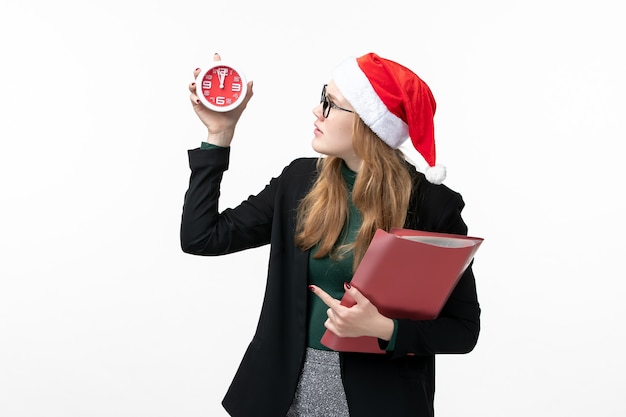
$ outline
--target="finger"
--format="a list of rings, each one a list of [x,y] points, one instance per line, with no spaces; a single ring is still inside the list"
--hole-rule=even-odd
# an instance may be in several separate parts
[[[343,333],[340,328],[340,324],[337,320],[337,318],[335,315],[335,311],[329,308],[327,311],[328,318],[326,319],[324,323],[324,327],[330,331],[338,336],[342,337]]]
[[[197,78],[201,71],[201,68],[196,68],[193,73],[194,78]],[[217,53],[215,53],[213,57],[213,61],[221,61],[221,56]]]
[[[309,288],[312,292],[320,298],[328,307],[332,308],[337,306],[340,302],[340,301],[335,299],[323,290],[320,288],[314,285],[310,285]]]
[[[195,82],[191,82],[188,87],[190,91],[191,92],[195,94],[196,92],[196,82],[194,81]]]
[[[198,97],[195,93],[191,93],[193,94],[190,94],[190,100],[194,106],[199,105],[200,105],[200,101]]]
[[[363,295],[358,289],[347,282],[343,283],[347,294],[352,297],[357,304],[368,302],[369,302],[368,298]]]
[[[338,331],[336,327],[330,319],[326,319],[324,323],[324,327],[333,333],[337,334],[339,336],[337,333],[338,333]]]
[[[252,97],[254,93],[253,92],[253,82],[251,81],[250,80],[247,84],[248,88],[247,89],[246,96],[241,106],[242,109],[245,108]]]

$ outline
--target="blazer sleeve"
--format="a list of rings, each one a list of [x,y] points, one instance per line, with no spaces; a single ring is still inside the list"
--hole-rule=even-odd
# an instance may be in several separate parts
[[[274,179],[258,194],[249,198],[236,207],[227,209],[220,213],[218,211],[218,203],[222,178],[229,165],[230,148],[216,148],[207,150],[197,149],[188,151],[189,164],[191,171],[188,188],[185,194],[182,216],[180,234],[181,247],[184,252],[197,255],[221,255],[267,244],[270,239],[273,213],[274,195],[278,180]]]
[[[448,353],[466,353],[472,351],[477,342],[480,329],[480,308],[477,296],[475,280],[471,263],[460,279],[437,319],[433,320],[414,321],[403,319],[398,320],[397,336],[394,351],[389,353],[394,357],[403,357],[408,354],[423,355],[430,355]],[[465,205],[461,195],[442,185],[436,186],[425,183],[419,206],[419,228],[428,231],[467,235],[467,227],[460,213]]]

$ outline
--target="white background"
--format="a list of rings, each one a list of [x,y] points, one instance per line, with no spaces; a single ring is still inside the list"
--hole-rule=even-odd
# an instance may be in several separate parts
[[[193,69],[208,64],[214,52],[239,65],[254,82],[255,94],[239,125],[223,187],[222,208],[234,204],[259,190],[295,156],[312,156],[313,109],[333,67],[344,58],[372,51],[412,68],[430,85],[438,102],[436,125],[439,162],[449,167],[447,185],[464,194],[469,234],[486,238],[474,264],[484,325],[477,348],[468,355],[438,357],[436,412],[438,416],[625,416],[624,301],[624,211],[622,158],[626,90],[623,17],[619,1],[418,1],[322,0],[305,3],[273,0],[213,1],[24,1],[2,0],[0,14],[0,417],[226,416],[220,403],[255,328],[264,288],[267,247],[214,259],[182,254],[178,237],[181,209],[189,173],[186,150],[197,147],[206,134],[190,108],[187,88]]]

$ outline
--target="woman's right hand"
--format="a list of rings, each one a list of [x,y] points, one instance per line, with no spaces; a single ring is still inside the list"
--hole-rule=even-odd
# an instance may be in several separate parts
[[[242,104],[230,111],[226,112],[217,112],[209,109],[203,105],[196,94],[196,85],[195,81],[202,69],[199,68],[194,71],[194,81],[189,85],[190,95],[190,99],[194,110],[201,121],[207,127],[208,135],[206,142],[223,147],[229,147],[232,140],[237,122],[253,94],[252,88],[254,84],[249,80],[246,96]],[[222,60],[219,54],[214,54],[214,61]]]

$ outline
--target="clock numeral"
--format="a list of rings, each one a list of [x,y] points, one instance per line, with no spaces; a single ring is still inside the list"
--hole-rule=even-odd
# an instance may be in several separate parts
[[[225,103],[225,97],[221,96],[219,96],[215,98],[215,101],[217,105],[224,105]]]
[[[233,83],[231,86],[231,90],[234,92],[240,92],[241,90],[241,84],[237,83]]]
[[[202,88],[212,89],[212,81],[208,80],[204,80],[202,83]]]

